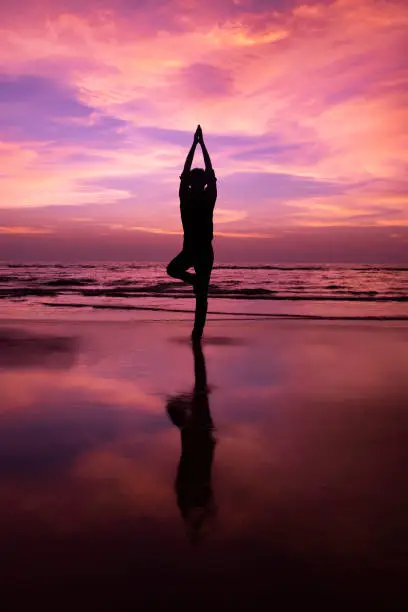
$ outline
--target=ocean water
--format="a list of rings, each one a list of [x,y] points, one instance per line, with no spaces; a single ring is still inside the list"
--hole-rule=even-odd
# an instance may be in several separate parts
[[[214,266],[209,293],[209,318],[290,317],[340,319],[408,319],[408,266],[315,264],[309,265],[259,264],[243,265],[222,263]],[[21,264],[0,263],[0,317],[18,317],[36,316],[46,318],[74,314],[82,318],[99,315],[107,318],[144,316],[148,318],[187,318],[194,311],[194,296],[190,287],[167,276],[165,263],[105,263],[64,264],[56,263]]]

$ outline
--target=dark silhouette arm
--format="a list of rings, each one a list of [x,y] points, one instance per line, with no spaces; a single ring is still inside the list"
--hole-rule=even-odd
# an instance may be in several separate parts
[[[205,169],[207,177],[207,186],[206,190],[211,202],[211,203],[214,208],[217,196],[216,178],[209,153],[204,142],[202,131],[200,125],[197,130],[198,136],[198,140],[201,146],[204,160],[205,164]]]
[[[208,175],[210,176],[214,173],[211,160],[205,144],[204,141],[202,130],[200,124],[197,128],[195,136],[200,144],[202,149],[203,156],[205,164],[205,169]]]
[[[188,184],[187,179],[189,175],[191,168],[195,152],[198,142],[198,132],[196,131],[194,135],[194,140],[190,150],[187,155],[182,173],[180,176],[181,180],[179,190],[179,196],[180,198],[185,194],[188,189]]]
[[[194,139],[194,141],[186,158],[183,170],[182,176],[186,175],[190,172],[192,163],[197,145],[198,144],[198,140],[195,134]]]
[[[211,160],[205,144],[203,138],[200,141],[201,146],[203,154],[203,156],[205,164],[205,169],[208,174],[212,174],[214,172],[213,169]]]

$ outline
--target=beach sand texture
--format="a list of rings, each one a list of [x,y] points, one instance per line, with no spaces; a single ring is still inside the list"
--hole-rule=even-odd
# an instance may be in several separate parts
[[[203,346],[208,389],[194,377],[203,375],[203,366],[188,340],[190,321],[11,321],[0,324],[0,454],[0,520],[2,595],[6,610],[19,610],[33,601],[42,610],[199,609],[295,609],[296,604],[329,610],[404,610],[408,544],[406,468],[408,441],[408,324],[399,322],[257,321],[210,321]]]

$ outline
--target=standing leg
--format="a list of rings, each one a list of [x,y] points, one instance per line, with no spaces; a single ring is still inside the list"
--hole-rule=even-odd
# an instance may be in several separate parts
[[[173,278],[179,279],[189,284],[195,285],[196,275],[188,272],[186,270],[192,266],[192,258],[182,250],[167,266],[167,274]]]
[[[192,336],[193,340],[199,339],[202,336],[206,320],[208,301],[208,290],[214,257],[212,246],[207,249],[195,260],[194,265],[196,273],[196,281],[195,285],[196,303],[195,318]]]

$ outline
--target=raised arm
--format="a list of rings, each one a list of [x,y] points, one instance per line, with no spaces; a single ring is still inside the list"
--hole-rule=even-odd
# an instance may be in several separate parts
[[[213,169],[210,157],[208,153],[207,148],[204,143],[203,129],[202,131],[201,126],[202,125],[199,125],[194,136],[200,144],[203,152],[205,167],[206,172],[211,173],[213,172]]]
[[[211,160],[204,141],[201,126],[198,126],[196,133],[198,136],[198,141],[201,146],[204,160],[205,164],[205,169],[207,176],[207,186],[206,190],[211,199],[213,207],[217,197],[216,177],[213,169]]]
[[[181,173],[180,178],[179,197],[181,198],[187,193],[188,189],[188,178],[195,152],[198,142],[198,135],[197,130],[194,135],[194,140],[189,152],[188,153],[185,162],[182,174]]]
[[[211,173],[213,172],[212,163],[203,138],[202,130],[200,126],[199,125],[196,133],[198,133],[198,140],[201,146],[204,160],[205,164],[205,168],[206,172]]]
[[[190,172],[192,163],[197,145],[198,143],[198,138],[197,131],[194,136],[194,140],[189,152],[187,155],[184,166],[183,170],[183,174],[185,175]]]

